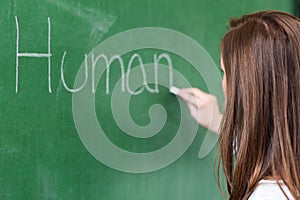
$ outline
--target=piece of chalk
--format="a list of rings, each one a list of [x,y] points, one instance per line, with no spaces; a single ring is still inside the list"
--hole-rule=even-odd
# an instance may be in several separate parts
[[[175,88],[174,86],[170,88],[170,92],[176,95],[178,94],[180,89],[176,87]]]

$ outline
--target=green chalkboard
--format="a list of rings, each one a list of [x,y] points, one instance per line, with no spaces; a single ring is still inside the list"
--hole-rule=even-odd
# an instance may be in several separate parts
[[[165,1],[159,0],[133,1],[83,0],[17,0],[9,1],[1,0],[0,13],[0,131],[0,199],[101,199],[105,200],[126,199],[134,200],[161,199],[222,199],[217,186],[214,170],[214,160],[216,149],[217,136],[196,124],[190,116],[187,108],[184,103],[169,92],[170,86],[187,87],[199,87],[206,91],[218,96],[221,106],[224,99],[221,88],[221,79],[218,68],[219,50],[219,42],[226,30],[227,19],[262,9],[276,9],[296,13],[295,1],[268,0],[264,1],[206,0]]]

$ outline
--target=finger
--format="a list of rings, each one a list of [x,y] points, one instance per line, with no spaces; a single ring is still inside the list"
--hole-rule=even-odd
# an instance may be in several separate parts
[[[179,94],[180,92],[187,93],[188,93],[197,97],[202,98],[207,97],[209,94],[205,92],[204,92],[198,88],[182,88],[184,89],[180,89]]]
[[[178,95],[182,98],[187,101],[191,100],[191,103],[196,104],[194,105],[201,103],[202,101],[202,103],[208,100],[211,96],[210,94],[206,93],[201,90],[197,88],[182,88],[184,89],[180,89],[177,95]],[[199,101],[200,102],[196,102],[194,101],[195,99]]]
[[[201,98],[202,92],[198,92],[201,91],[196,88],[183,88],[185,89],[180,89],[177,95],[181,97],[185,102],[193,105],[197,108],[200,108],[202,100]]]
[[[198,98],[192,94],[193,93],[187,92],[180,90],[178,94],[178,96],[182,98],[187,104],[191,104],[196,107],[197,107],[199,103],[197,102],[200,101],[196,99]]]
[[[199,116],[200,114],[197,108],[191,104],[187,104],[191,115],[199,124]]]
[[[193,95],[202,100],[204,100],[208,98],[210,98],[211,95],[203,91],[198,88],[193,88],[192,92],[193,90]]]
[[[193,104],[187,103],[187,105],[190,111],[195,110],[193,109],[197,109]]]

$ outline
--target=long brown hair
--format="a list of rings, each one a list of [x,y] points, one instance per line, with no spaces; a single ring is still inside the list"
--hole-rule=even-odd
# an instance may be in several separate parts
[[[227,183],[227,189],[231,200],[248,199],[260,180],[268,177],[277,180],[283,180],[295,199],[299,199],[300,181],[300,20],[290,14],[277,11],[263,11],[252,14],[245,15],[238,19],[232,19],[229,23],[229,31],[223,38],[221,44],[221,54],[226,74],[227,89],[226,96],[226,106],[219,141],[220,152],[219,171],[222,164]],[[233,156],[236,147],[237,155]]]

